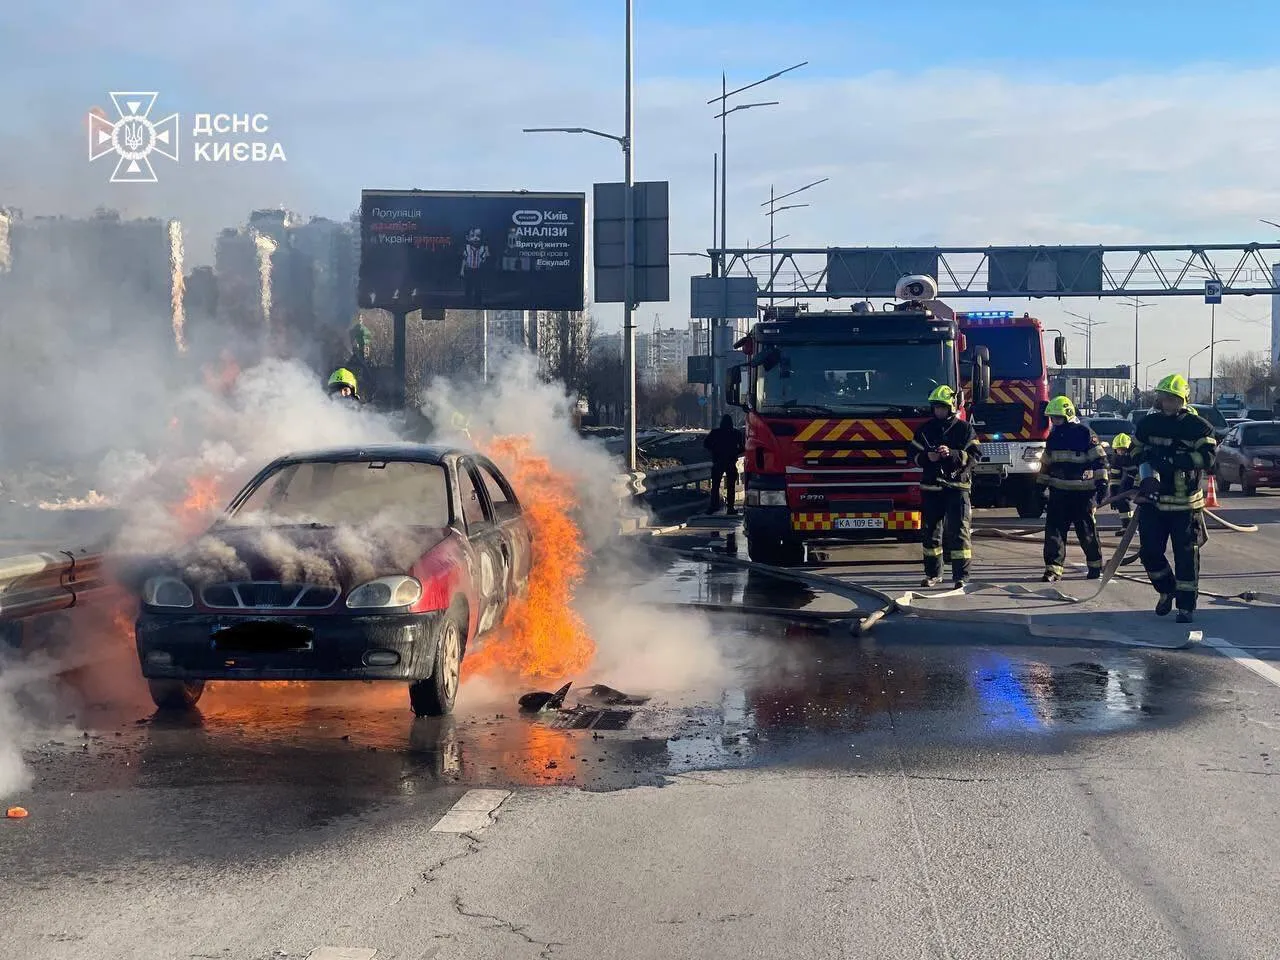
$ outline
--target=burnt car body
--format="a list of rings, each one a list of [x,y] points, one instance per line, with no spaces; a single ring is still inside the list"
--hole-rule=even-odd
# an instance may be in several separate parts
[[[511,484],[491,461],[473,451],[415,443],[333,449],[285,456],[264,467],[235,497],[222,516],[200,539],[158,565],[144,582],[135,636],[142,670],[158,708],[193,707],[208,680],[407,680],[411,706],[418,716],[449,713],[456,697],[462,659],[470,643],[500,623],[511,600],[526,590],[534,552],[531,532]]]
[[[1222,493],[1229,492],[1232,484],[1239,484],[1246,495],[1253,495],[1259,487],[1280,487],[1280,421],[1246,421],[1231,429],[1218,449],[1215,462],[1215,479]]]

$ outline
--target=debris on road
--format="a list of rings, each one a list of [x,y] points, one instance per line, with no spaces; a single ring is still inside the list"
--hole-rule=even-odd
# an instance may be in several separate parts
[[[608,706],[640,706],[649,702],[650,698],[646,696],[631,695],[602,684],[595,684],[588,689],[587,693],[578,699],[589,700]]]
[[[26,818],[29,814],[28,810],[20,806],[14,806],[8,808],[6,812],[6,817],[10,819],[19,819]]]
[[[554,693],[539,691],[528,693],[520,697],[518,702],[520,709],[524,712],[534,713],[561,709],[565,698],[572,686],[572,681],[565,684]]]

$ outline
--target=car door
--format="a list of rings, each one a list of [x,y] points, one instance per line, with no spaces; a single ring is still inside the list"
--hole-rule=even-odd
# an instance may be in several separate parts
[[[1237,475],[1240,462],[1240,456],[1238,447],[1240,440],[1240,426],[1230,430],[1218,449],[1216,456],[1217,473],[1221,477],[1229,479]]]
[[[508,561],[502,548],[502,537],[481,478],[473,461],[469,457],[458,460],[458,482],[466,534],[473,558],[472,581],[474,594],[477,599],[476,636],[493,628],[498,622],[505,604]]]
[[[491,462],[483,458],[477,458],[480,473],[502,535],[511,574],[511,579],[508,588],[511,594],[521,593],[526,589],[531,570],[533,545],[531,529],[512,487],[500,470]]]

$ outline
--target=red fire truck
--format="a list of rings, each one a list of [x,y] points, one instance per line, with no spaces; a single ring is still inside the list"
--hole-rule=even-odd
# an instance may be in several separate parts
[[[862,302],[849,311],[808,312],[804,306],[770,308],[737,347],[749,360],[729,371],[727,401],[747,410],[744,527],[751,560],[779,565],[803,562],[805,542],[818,540],[919,539],[921,526],[919,476],[908,447],[916,429],[931,415],[927,397],[943,383],[960,391],[963,379],[981,403],[987,400],[986,348],[969,350],[953,319],[936,316],[927,301],[938,289],[930,277],[907,277],[898,284],[899,298],[919,297],[878,310]],[[962,378],[962,352],[969,358]]]
[[[1044,328],[1039,320],[1027,314],[1019,317],[1011,311],[956,312],[955,319],[970,349],[987,348],[990,378],[988,400],[972,403],[968,414],[979,435],[984,459],[975,468],[973,500],[976,507],[1013,506],[1024,519],[1038,518],[1044,510],[1043,489],[1035,484],[1050,427],[1044,412],[1050,394],[1043,344]],[[1060,367],[1067,363],[1065,336],[1055,338],[1055,360]]]

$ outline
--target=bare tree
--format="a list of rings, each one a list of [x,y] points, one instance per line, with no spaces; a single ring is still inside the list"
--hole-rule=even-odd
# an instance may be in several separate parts
[[[1224,357],[1217,362],[1217,369],[1215,373],[1216,385],[1223,393],[1246,395],[1265,389],[1273,377],[1269,362],[1255,353],[1243,353]]]

